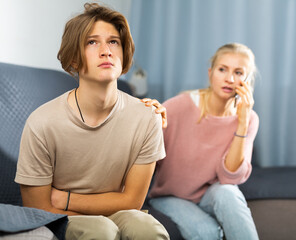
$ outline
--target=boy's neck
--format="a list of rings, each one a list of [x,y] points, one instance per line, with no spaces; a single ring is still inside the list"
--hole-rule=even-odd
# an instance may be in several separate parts
[[[76,99],[74,90],[69,97],[69,104],[78,115],[80,119],[81,117],[87,125],[93,126],[97,126],[105,120],[112,110],[118,98],[117,81],[102,85],[95,85],[91,86],[84,84],[80,84],[76,92]]]

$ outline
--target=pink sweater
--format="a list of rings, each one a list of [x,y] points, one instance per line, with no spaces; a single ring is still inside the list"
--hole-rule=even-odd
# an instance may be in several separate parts
[[[240,167],[234,172],[228,171],[224,165],[224,161],[237,128],[237,116],[223,117],[208,116],[202,120],[199,124],[197,122],[200,115],[200,110],[193,102],[189,94],[185,93],[172,98],[167,101],[163,104],[167,109],[168,117],[168,127],[164,131],[164,136],[166,152],[166,158],[158,162],[154,179],[154,182],[149,195],[151,197],[170,196],[170,195],[189,200],[193,202],[198,203],[205,192],[210,185],[218,181],[222,184],[240,184],[246,181],[250,175],[252,169],[251,160],[253,146],[253,142],[257,133],[259,124],[259,119],[256,113],[252,111],[248,132],[248,136],[245,143],[244,160]]]

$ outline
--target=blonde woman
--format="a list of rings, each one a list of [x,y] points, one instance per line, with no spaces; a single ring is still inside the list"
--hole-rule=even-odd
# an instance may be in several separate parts
[[[185,239],[222,239],[224,234],[228,240],[250,240],[259,239],[251,214],[244,197],[237,186],[247,180],[252,170],[251,162],[253,143],[258,130],[259,119],[256,113],[252,110],[254,102],[253,95],[253,86],[256,70],[254,54],[246,45],[235,43],[230,43],[219,48],[211,60],[211,66],[208,70],[210,85],[207,89],[188,91],[166,101],[163,105],[167,110],[168,127],[164,131],[165,146],[167,155],[165,159],[157,164],[154,181],[150,193],[150,205],[167,215],[178,225],[182,235]]]

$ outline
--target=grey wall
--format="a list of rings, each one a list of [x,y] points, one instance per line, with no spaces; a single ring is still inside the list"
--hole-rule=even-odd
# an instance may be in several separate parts
[[[12,63],[29,66],[62,70],[59,62],[56,57],[60,44],[65,24],[71,17],[83,10],[83,4],[88,1],[76,0],[12,0],[0,0],[0,62]],[[109,6],[122,13],[128,18],[131,0],[105,0],[101,1],[95,1]]]

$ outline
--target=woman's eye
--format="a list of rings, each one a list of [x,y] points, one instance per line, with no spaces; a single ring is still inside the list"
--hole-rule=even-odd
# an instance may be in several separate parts
[[[239,76],[242,76],[244,74],[242,72],[238,71],[235,73]]]
[[[223,68],[219,68],[220,73],[221,72],[224,72],[226,70]]]

